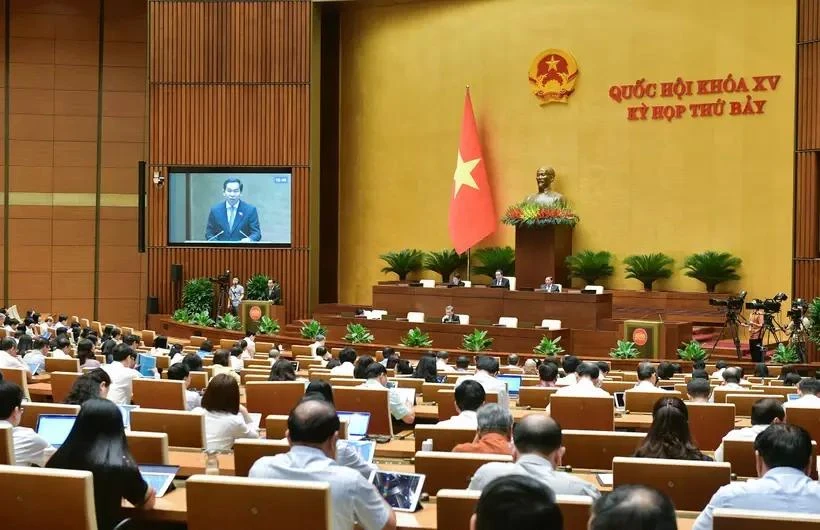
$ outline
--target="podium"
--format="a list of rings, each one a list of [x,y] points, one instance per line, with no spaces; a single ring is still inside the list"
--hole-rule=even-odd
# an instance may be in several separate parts
[[[256,332],[258,330],[259,322],[263,316],[267,316],[273,320],[277,320],[283,329],[287,323],[286,307],[282,305],[275,305],[268,301],[243,300],[240,305],[240,319],[242,324],[242,328],[246,331],[252,331]]]
[[[692,327],[691,322],[666,322],[654,321],[626,320],[618,324],[618,336],[635,343],[637,348],[641,354],[641,358],[646,358],[660,360],[678,360],[677,349],[683,343],[689,342],[692,338]]]
[[[536,289],[543,284],[545,276],[551,276],[556,283],[560,283],[566,287],[570,286],[566,264],[566,258],[572,254],[572,227],[565,225],[546,225],[538,227],[527,227],[517,226],[515,240],[515,275],[518,289]]]

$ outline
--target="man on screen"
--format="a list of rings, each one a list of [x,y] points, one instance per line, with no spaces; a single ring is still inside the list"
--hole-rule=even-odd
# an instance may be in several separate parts
[[[261,234],[258,216],[256,207],[240,200],[243,189],[243,183],[236,177],[230,177],[224,181],[223,186],[224,201],[211,208],[207,224],[205,236],[207,241],[232,241],[246,243],[261,241]]]

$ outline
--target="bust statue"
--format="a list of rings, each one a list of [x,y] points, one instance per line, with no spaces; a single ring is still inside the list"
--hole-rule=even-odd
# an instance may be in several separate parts
[[[555,178],[555,172],[553,168],[549,167],[542,167],[537,170],[536,176],[536,180],[538,187],[538,193],[527,196],[525,201],[548,207],[564,201],[563,195],[550,189],[551,184]]]

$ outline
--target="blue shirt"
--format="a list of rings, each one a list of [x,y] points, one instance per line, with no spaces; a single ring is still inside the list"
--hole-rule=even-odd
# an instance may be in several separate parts
[[[801,471],[790,467],[779,467],[770,470],[760,479],[734,483],[721,487],[714,495],[705,509],[696,520],[692,530],[711,530],[713,526],[713,511],[717,508],[724,508],[754,510],[781,511],[795,513],[820,514],[820,486]]]

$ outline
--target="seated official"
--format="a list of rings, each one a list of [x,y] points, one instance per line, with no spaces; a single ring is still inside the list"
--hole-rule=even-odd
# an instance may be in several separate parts
[[[455,372],[465,372],[469,370],[470,359],[466,356],[461,355],[456,360],[456,365]]]
[[[205,417],[205,430],[207,447],[207,451],[226,451],[232,448],[236,439],[243,438],[259,438],[258,430],[244,405],[240,404],[239,386],[234,379],[227,374],[220,374],[210,379],[201,402],[201,407],[196,408],[192,411],[203,413]]]
[[[511,443],[513,419],[509,410],[495,403],[487,403],[479,408],[477,412],[477,433],[473,442],[459,444],[454,447],[452,452],[497,454],[513,455],[513,448]]]
[[[454,313],[454,309],[452,305],[448,305],[445,309],[445,314],[440,321],[443,323],[460,323],[460,317]]]
[[[814,378],[803,378],[797,386],[801,398],[792,401],[788,401],[783,405],[784,409],[795,408],[820,408],[820,397],[817,396],[820,394],[820,381]]]
[[[244,368],[243,349],[242,344],[246,344],[248,343],[244,340],[239,343],[239,345],[235,345],[228,350],[229,354],[229,361],[231,369],[237,372],[241,372]]]
[[[783,423],[777,423],[771,425],[758,435],[755,441],[755,456],[759,479],[745,482],[734,482],[719,489],[696,520],[692,530],[711,530],[713,526],[713,511],[717,508],[781,511],[796,514],[820,514],[820,485],[808,477],[811,471],[812,439],[808,432],[799,426]],[[772,529],[777,528],[777,523],[772,523]]]
[[[77,359],[79,360],[80,368],[101,368],[101,363],[96,358],[94,352],[94,345],[89,339],[81,339],[77,345]]]
[[[451,277],[449,282],[447,283],[450,285],[461,287],[465,285],[463,281],[459,272],[455,272]]]
[[[413,424],[415,418],[414,403],[408,403],[403,400],[401,394],[394,388],[388,388],[387,383],[386,368],[380,364],[372,361],[366,368],[365,374],[367,381],[358,387],[361,388],[388,389],[389,405],[390,412],[394,419],[401,421],[406,424]]]
[[[109,389],[111,385],[111,381],[110,377],[106,371],[100,368],[96,368],[82,375],[76,379],[71,388],[63,403],[67,404],[82,405],[88,400],[98,398],[107,399]]]
[[[400,358],[400,354],[396,352],[394,348],[390,347],[383,347],[382,354],[383,358],[380,364],[384,365],[386,368],[391,369],[395,368],[395,366]]]
[[[732,430],[724,436],[720,445],[714,453],[714,460],[722,463],[724,454],[724,442],[728,440],[735,441],[754,441],[758,435],[770,425],[783,422],[785,418],[785,412],[783,406],[780,401],[770,398],[764,398],[755,402],[752,407],[751,416],[751,427]]]
[[[602,381],[606,379],[610,370],[610,364],[606,361],[597,361],[595,364],[598,366],[600,374],[600,378]]]
[[[723,373],[729,366],[728,362],[724,360],[718,360],[716,363],[716,371],[711,374],[711,379],[716,379],[722,381],[723,379]]]
[[[355,349],[346,346],[339,354],[340,365],[330,370],[331,376],[341,376],[354,377],[355,365],[357,355]]]
[[[742,378],[742,370],[737,367],[731,367],[725,369],[722,374],[723,381],[720,388],[734,390],[744,390],[744,387],[739,384]]]
[[[467,428],[477,429],[478,425],[477,420],[477,411],[485,402],[486,394],[481,384],[475,381],[468,380],[464,382],[455,389],[454,395],[455,405],[458,415],[454,416],[447,420],[440,421],[437,425],[442,427]]]
[[[581,364],[581,360],[577,357],[573,355],[565,355],[562,359],[561,364],[565,375],[557,380],[556,385],[559,386],[570,386],[575,384],[578,380],[576,373],[577,368]]]
[[[543,285],[540,285],[539,290],[549,293],[555,293],[560,292],[558,285],[554,283],[553,278],[549,276],[547,276],[544,281]]]
[[[700,403],[705,403],[709,402],[711,394],[711,386],[708,379],[694,378],[687,383],[687,392],[689,401]]]
[[[20,355],[15,339],[7,337],[0,340],[0,368],[12,368],[25,370],[27,381],[30,384],[33,380],[33,375],[29,366],[25,363]]]
[[[97,525],[98,530],[112,530],[121,520],[121,506],[123,497],[140,510],[151,510],[155,503],[155,491],[142,477],[135,461],[129,450],[123,424],[122,414],[116,405],[106,399],[92,399],[83,404],[72,429],[64,443],[51,458],[47,464],[47,468],[91,471],[93,475],[93,488]],[[48,499],[44,497],[42,501],[47,504]],[[55,495],[59,492],[48,492]]]
[[[37,366],[37,373],[41,373],[45,372],[45,359],[50,356],[50,350],[48,341],[41,337],[35,337],[33,340],[33,344],[32,349],[27,352],[23,358],[24,362],[31,366]]]
[[[411,378],[422,379],[428,383],[437,383],[441,382],[438,377],[437,372],[437,364],[436,357],[432,355],[424,355],[417,363]]]
[[[284,358],[280,358],[272,365],[268,381],[282,381],[286,382],[291,381],[298,381],[307,384],[308,381],[303,378],[297,377],[293,364],[290,360]]]
[[[786,374],[782,381],[782,386],[797,386],[803,378],[797,373],[790,373]]]
[[[196,352],[198,356],[202,358],[209,357],[213,355],[214,345],[210,340],[205,340],[200,346],[198,351]]]
[[[189,353],[182,358],[181,362],[188,368],[190,372],[203,371],[203,362],[201,357],[195,353]]]
[[[126,405],[131,403],[133,392],[133,380],[143,376],[135,369],[137,356],[133,348],[123,343],[118,345],[113,349],[112,356],[113,360],[111,364],[105,365],[103,368],[108,374],[111,380],[111,385],[109,390],[108,399],[119,405]],[[159,374],[155,372],[155,378]]]
[[[658,387],[657,386],[657,373],[655,368],[650,362],[640,362],[637,368],[638,383],[634,388],[626,390],[628,392],[636,391],[637,392],[649,392],[666,393],[667,391]]]
[[[167,355],[170,353],[170,349],[168,347],[168,340],[166,336],[159,335],[155,337],[152,347],[149,354],[155,356],[160,355]]]
[[[525,361],[523,367],[523,373],[526,375],[538,376],[539,375],[537,362],[531,358]]]
[[[564,526],[562,513],[550,488],[539,481],[523,475],[513,475],[497,478],[486,485],[478,500],[475,513],[470,519],[470,530],[562,530]]]
[[[539,382],[537,386],[551,388],[555,388],[559,373],[559,368],[553,361],[544,361],[538,368]]]
[[[708,381],[712,381],[708,373],[705,369],[699,368],[701,369],[694,369],[692,375],[692,379],[704,379]]]
[[[490,285],[492,287],[510,289],[510,284],[509,279],[505,278],[501,270],[496,270],[494,277]]]
[[[477,358],[476,367],[476,373],[473,375],[459,377],[455,384],[457,388],[465,380],[474,380],[480,383],[483,387],[486,393],[498,393],[498,404],[507,410],[509,407],[509,399],[506,384],[496,378],[499,371],[499,363],[495,358],[487,355],[483,355]]]
[[[688,410],[685,404],[681,399],[674,397],[663,397],[657,401],[653,409],[653,422],[644,440],[633,455],[634,457],[705,461],[712,461],[712,458],[702,453],[695,445],[690,432],[688,420]]]
[[[659,381],[671,382],[672,378],[676,372],[675,365],[667,361],[663,361],[658,364],[656,372],[657,377]]]
[[[518,354],[512,353],[507,356],[507,366],[506,370],[510,373],[517,374],[523,374],[524,370],[519,366],[520,359]]]
[[[449,354],[447,351],[438,351],[436,354],[436,367],[438,371],[450,372],[454,372],[457,370],[448,364]]]
[[[184,364],[179,363],[169,367],[167,373],[169,380],[179,380],[183,381],[184,385],[186,400],[186,410],[190,411],[201,406],[201,397],[199,393],[189,389],[190,381],[190,372]]]
[[[230,357],[228,350],[221,349],[213,354],[212,373],[213,376],[224,374],[230,376],[236,381],[237,385],[241,384],[241,377],[235,370],[231,368]]]
[[[333,530],[353,530],[356,521],[365,530],[392,530],[396,528],[396,516],[372,484],[356,471],[334,462],[340,424],[335,408],[328,402],[317,400],[303,400],[291,412],[288,419],[288,438],[291,448],[288,453],[261,458],[250,468],[249,477],[293,481],[327,482],[330,486],[330,504]]]
[[[51,358],[68,359],[72,358],[67,352],[69,351],[71,345],[69,339],[64,335],[59,335],[54,341],[55,349],[51,353]]]
[[[600,494],[594,485],[569,473],[556,471],[561,465],[565,449],[562,445],[562,434],[560,425],[550,417],[543,415],[529,415],[520,420],[514,430],[515,463],[490,462],[480,467],[472,478],[468,488],[474,490],[481,490],[495,478],[515,474],[528,475],[546,484],[555,494],[584,495],[597,498]]]
[[[326,348],[326,337],[321,334],[317,334],[314,338],[314,342],[309,345],[310,350],[313,357],[317,357],[317,348]]]
[[[600,372],[596,364],[591,362],[582,362],[577,369],[577,383],[560,388],[553,394],[563,396],[592,397],[600,396],[605,397],[611,397],[611,395],[600,387]],[[547,414],[551,413],[551,404],[546,407]]]
[[[367,374],[366,376],[367,369],[370,365],[375,363],[378,364],[372,356],[368,355],[362,355],[357,358],[353,374],[353,377],[357,379],[367,379]],[[411,370],[409,374],[404,375],[410,375],[414,372]]]
[[[12,437],[14,449],[15,463],[21,466],[34,465],[41,466],[45,464],[47,458],[46,450],[50,448],[49,443],[32,429],[20,426],[23,410],[22,402],[24,397],[22,388],[13,382],[0,380],[0,425],[12,427]]]
[[[597,499],[593,504],[587,530],[627,530],[631,529],[648,530],[677,530],[677,517],[674,505],[666,495],[656,489],[640,485],[623,485]]]

